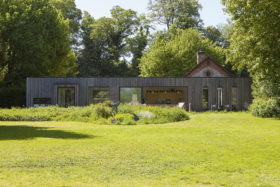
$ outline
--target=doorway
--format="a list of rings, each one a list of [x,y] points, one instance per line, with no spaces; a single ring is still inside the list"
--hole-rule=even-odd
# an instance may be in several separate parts
[[[74,87],[70,87],[66,88],[58,87],[57,90],[58,95],[57,102],[58,106],[62,107],[66,107],[75,106],[75,89]]]

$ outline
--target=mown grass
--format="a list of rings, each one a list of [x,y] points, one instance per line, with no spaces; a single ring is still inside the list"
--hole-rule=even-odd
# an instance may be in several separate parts
[[[188,186],[198,186],[202,185],[217,186],[280,186],[280,120],[253,118],[249,113],[203,113],[201,114],[192,114],[189,121],[158,125],[117,126],[107,125],[96,125],[88,123],[70,122],[0,122],[0,186]]]

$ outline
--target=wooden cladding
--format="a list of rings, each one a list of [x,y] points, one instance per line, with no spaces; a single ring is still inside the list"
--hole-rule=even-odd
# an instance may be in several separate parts
[[[120,92],[122,88],[141,88],[144,92],[144,87],[148,90],[152,87],[162,88],[174,87],[174,90],[185,90],[183,101],[185,101],[187,107],[191,102],[192,110],[197,111],[203,111],[203,88],[208,87],[208,106],[217,105],[218,103],[218,98],[217,89],[223,87],[221,101],[222,105],[236,105],[236,110],[242,110],[247,109],[248,105],[251,104],[252,99],[251,92],[251,79],[247,78],[27,78],[26,99],[26,103],[28,107],[34,106],[34,98],[50,98],[53,105],[57,105],[57,87],[75,87],[75,105],[82,106],[89,105],[89,92],[90,88],[97,87],[108,88],[109,92],[109,98],[114,102],[119,102],[121,97]],[[165,89],[158,89],[163,90]]]

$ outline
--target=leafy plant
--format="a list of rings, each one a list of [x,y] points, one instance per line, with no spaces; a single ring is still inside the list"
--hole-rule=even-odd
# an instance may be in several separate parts
[[[276,98],[271,98],[267,99],[259,98],[260,99],[255,99],[253,103],[250,107],[250,111],[251,110],[253,115],[256,116],[267,118],[272,117],[276,118],[280,118],[280,99]]]
[[[188,120],[189,118],[187,112],[182,109],[177,108],[173,107],[161,107],[138,105],[140,106],[122,105],[119,106],[119,114],[116,114],[112,106],[112,102],[107,102],[101,103],[84,107],[77,107],[61,108],[56,106],[33,108],[24,108],[0,109],[0,121],[70,121],[89,122],[99,124],[120,124],[124,125],[145,124],[151,124],[168,123],[172,122]]]
[[[111,117],[111,122],[112,124],[121,125],[136,125],[136,121],[134,120],[134,116],[132,114],[126,113],[120,113],[116,115],[112,118]]]

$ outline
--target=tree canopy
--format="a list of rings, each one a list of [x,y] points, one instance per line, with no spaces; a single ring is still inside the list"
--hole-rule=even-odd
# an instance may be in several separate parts
[[[203,35],[207,38],[214,42],[218,45],[220,46],[224,46],[225,44],[225,40],[223,36],[223,33],[217,28],[213,26],[209,26],[204,29],[203,30]]]
[[[62,76],[73,75],[75,72],[75,56],[71,49],[69,38],[70,34],[68,21],[64,19],[61,13],[46,0],[39,1],[27,0],[13,0],[15,1],[0,0],[0,36],[1,44],[0,69],[6,68],[6,74],[4,80],[11,82],[13,84],[18,84],[25,83],[25,78],[33,76]]]
[[[223,0],[224,3],[228,12],[232,16],[233,33],[231,36],[229,49],[227,53],[228,60],[234,64],[234,67],[240,69],[247,68],[254,81],[254,97],[271,97],[280,95],[280,39],[280,21],[279,17],[280,13],[280,1],[275,0],[271,1],[233,0]]]
[[[219,47],[214,43],[207,38],[204,37],[199,34],[198,30],[192,28],[185,30],[178,29],[175,34],[170,33],[168,37],[164,34],[159,34],[146,52],[141,59],[140,68],[141,72],[141,76],[146,77],[152,76],[153,77],[182,77],[188,72],[196,65],[197,59],[196,55],[198,51],[202,48],[206,54],[210,56],[219,62],[223,64],[224,60],[224,55],[223,48]]]
[[[82,50],[78,60],[80,75],[83,76],[138,76],[138,67],[139,59],[142,55],[142,51],[146,48],[149,32],[149,21],[143,16],[138,16],[136,12],[132,10],[126,10],[116,5],[111,11],[111,18],[103,17],[97,20],[96,20],[87,13],[85,13],[84,19],[82,25],[82,33],[84,49]],[[127,60],[131,57],[131,61]]]
[[[202,23],[202,21],[200,17],[199,11],[202,7],[198,2],[197,0],[150,0],[149,3],[148,10],[149,8],[151,14],[150,15],[153,20],[158,23],[166,25],[168,29],[173,25],[177,28],[184,29],[191,28],[200,28]]]
[[[50,3],[61,12],[65,20],[67,20],[69,23],[69,27],[71,35],[70,36],[70,40],[72,47],[75,51],[78,51],[79,43],[78,41],[80,36],[80,23],[82,19],[82,11],[76,7],[75,0],[50,0]]]

